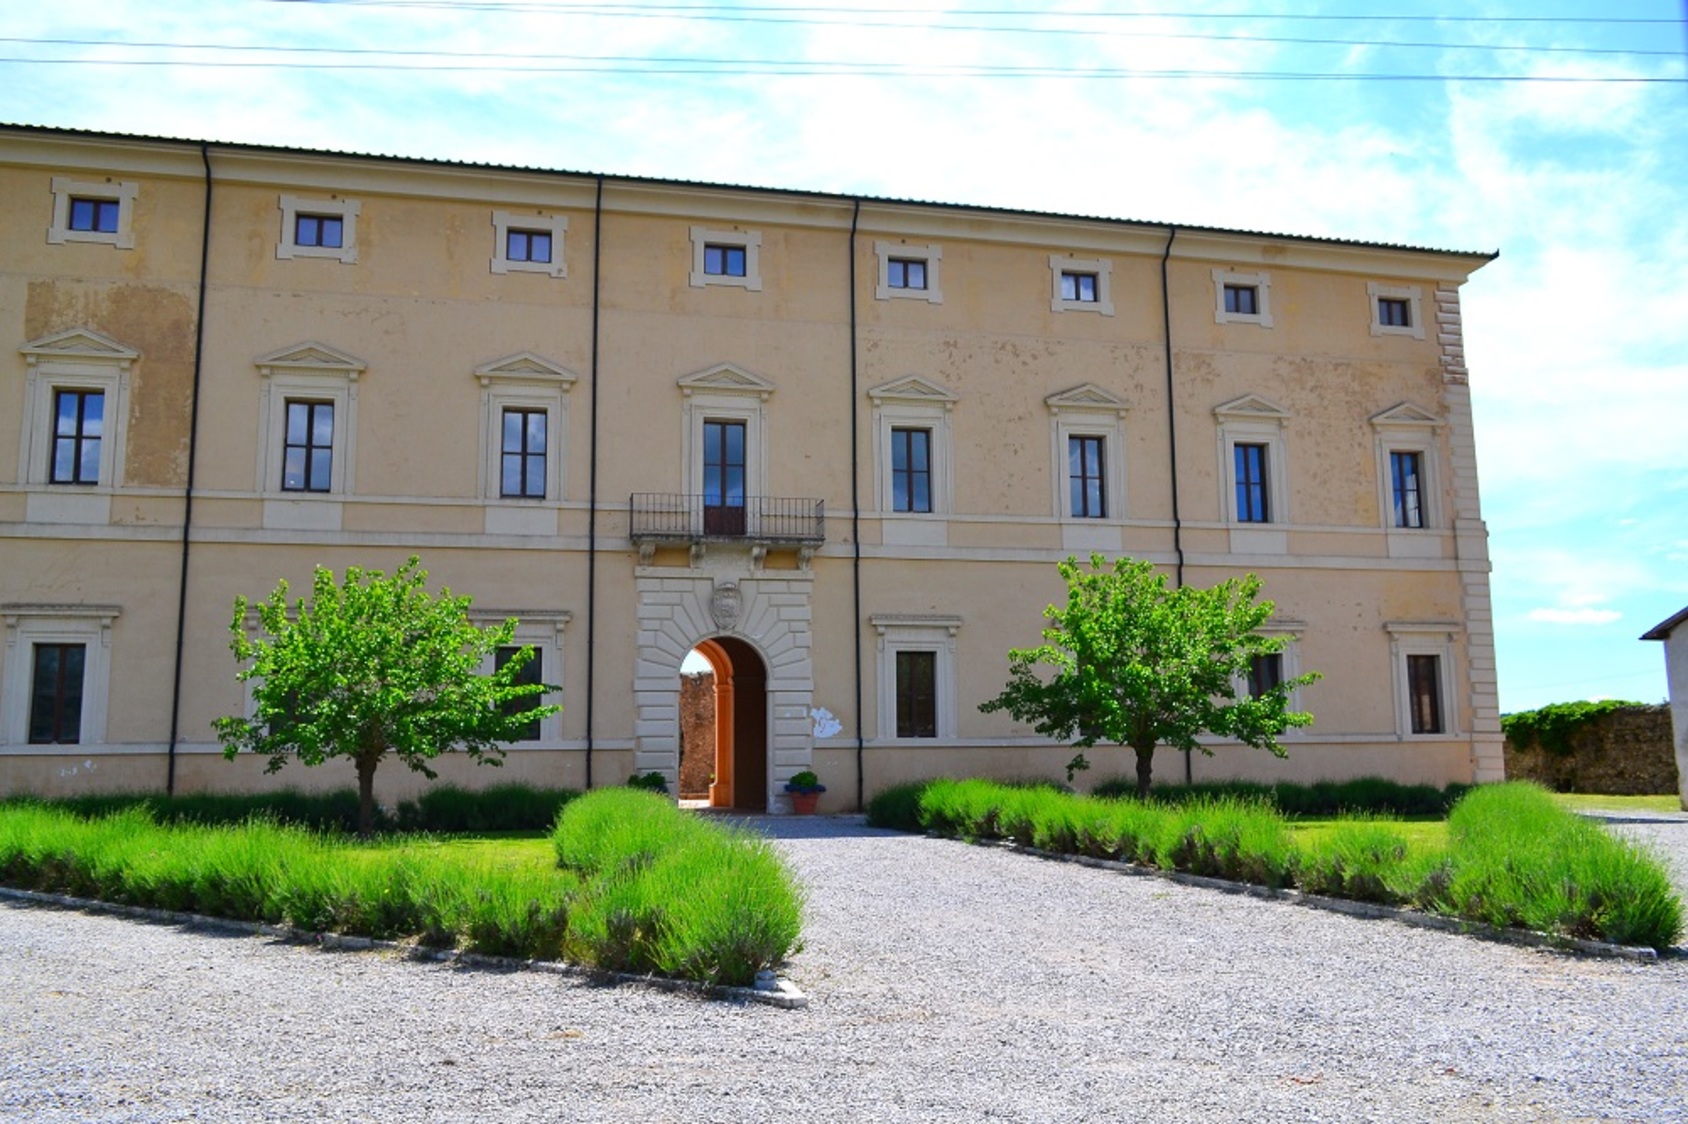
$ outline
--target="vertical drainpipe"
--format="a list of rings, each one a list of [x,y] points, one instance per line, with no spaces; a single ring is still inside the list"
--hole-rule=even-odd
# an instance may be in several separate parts
[[[201,255],[198,285],[186,476],[180,556],[177,618],[170,725],[167,747],[166,796],[174,796],[182,697],[185,627],[200,397],[213,186],[208,142],[199,145],[204,173],[204,192]]]
[[[850,401],[849,406],[851,450],[852,561],[854,657],[854,702],[856,721],[856,800],[858,810],[865,808],[865,744],[863,732],[863,683],[861,565],[859,484],[859,428],[857,389],[859,378],[856,258],[860,203],[860,199],[854,200],[849,241],[849,266]]]
[[[604,176],[596,176],[594,215],[594,242],[590,376],[591,395],[589,438],[589,499],[586,685],[585,742],[585,789],[593,788],[595,646],[596,604],[595,596],[597,551],[598,476],[599,370],[601,277],[601,228]]]
[[[1168,236],[1161,260],[1161,279],[1165,349],[1166,403],[1168,414],[1170,488],[1175,557],[1175,589],[1184,585],[1184,552],[1182,547],[1176,426],[1177,422],[1174,394],[1174,362],[1168,274],[1168,264],[1178,227],[1168,226]],[[1193,763],[1190,749],[1184,749],[1185,784],[1193,784]]]

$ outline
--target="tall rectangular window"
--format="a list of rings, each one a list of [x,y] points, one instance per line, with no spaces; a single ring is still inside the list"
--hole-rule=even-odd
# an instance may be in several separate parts
[[[1411,729],[1414,734],[1434,734],[1444,732],[1440,680],[1440,657],[1436,655],[1412,655],[1407,655],[1408,690],[1411,713]]]
[[[1283,681],[1283,657],[1281,653],[1260,654],[1252,657],[1247,683],[1248,694],[1252,698],[1260,698],[1281,685]]]
[[[1234,446],[1234,473],[1236,508],[1236,517],[1239,522],[1270,523],[1270,500],[1267,479],[1267,446],[1263,444],[1239,443]]]
[[[1422,473],[1422,458],[1420,453],[1392,451],[1390,456],[1393,502],[1393,519],[1395,527],[1408,528],[1421,528],[1425,526],[1421,489]]]
[[[120,201],[115,198],[90,198],[73,196],[69,202],[68,229],[73,231],[107,233],[117,233],[119,229]]]
[[[28,736],[29,744],[76,744],[80,742],[86,646],[78,643],[36,643],[33,648],[33,666]]]
[[[746,276],[747,252],[746,246],[710,243],[705,245],[703,253],[704,274],[709,275],[740,277]]]
[[[741,536],[745,533],[746,471],[746,425],[744,421],[706,420],[704,424],[703,488],[704,528],[706,534]]]
[[[935,738],[937,734],[936,707],[936,689],[937,653],[930,651],[897,651],[896,656],[896,736],[900,738]]]
[[[54,400],[54,428],[49,479],[53,484],[96,485],[99,481],[103,427],[104,395],[102,391],[56,390]]]
[[[295,216],[295,231],[294,242],[296,246],[339,249],[343,247],[344,221],[342,217],[335,215],[300,213]]]
[[[284,437],[284,459],[282,489],[286,491],[326,492],[331,490],[333,448],[334,406],[332,402],[287,400],[286,405],[286,423]]]
[[[503,413],[501,464],[501,493],[503,497],[544,498],[546,494],[547,412],[542,409],[506,408]]]
[[[893,511],[927,513],[932,512],[931,491],[931,431],[923,428],[895,428],[891,429]]]
[[[1226,313],[1240,315],[1258,315],[1258,290],[1254,285],[1226,284],[1224,288],[1224,303]]]
[[[543,683],[543,656],[541,651],[535,647],[531,657],[516,674],[514,682],[520,685],[538,685]],[[536,694],[506,701],[504,705],[506,715],[526,713],[537,709],[541,704],[541,694]],[[501,669],[521,650],[520,646],[500,646],[495,653],[495,667]],[[540,721],[536,718],[528,723],[521,733],[519,741],[537,741],[541,738]]]
[[[1104,437],[1092,435],[1076,435],[1068,437],[1069,455],[1070,515],[1075,518],[1106,518],[1107,512],[1104,467]]]

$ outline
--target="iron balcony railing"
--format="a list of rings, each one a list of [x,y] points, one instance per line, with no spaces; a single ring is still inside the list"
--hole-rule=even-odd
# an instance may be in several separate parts
[[[693,542],[707,540],[742,540],[761,543],[823,544],[825,537],[824,501],[804,498],[751,496],[738,503],[720,503],[699,494],[635,493],[630,496],[630,536],[634,542],[653,541]]]

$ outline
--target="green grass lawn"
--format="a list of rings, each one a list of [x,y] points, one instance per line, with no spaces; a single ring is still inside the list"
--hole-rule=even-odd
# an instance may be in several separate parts
[[[1682,812],[1680,798],[1673,795],[1648,795],[1642,796],[1579,794],[1554,794],[1554,800],[1561,806],[1574,811],[1580,811],[1593,809],[1638,812]]]

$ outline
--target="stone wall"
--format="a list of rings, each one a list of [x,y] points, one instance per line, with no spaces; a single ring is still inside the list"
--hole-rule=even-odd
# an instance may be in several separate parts
[[[708,797],[715,766],[715,729],[714,674],[708,671],[693,675],[681,675],[680,710],[680,743],[679,797],[683,799],[703,799]]]
[[[1508,779],[1534,780],[1555,791],[1620,795],[1677,794],[1678,786],[1670,712],[1667,705],[1625,707],[1599,716],[1571,736],[1571,754],[1550,753],[1535,745],[1520,749],[1507,740],[1505,747],[1505,768]]]

